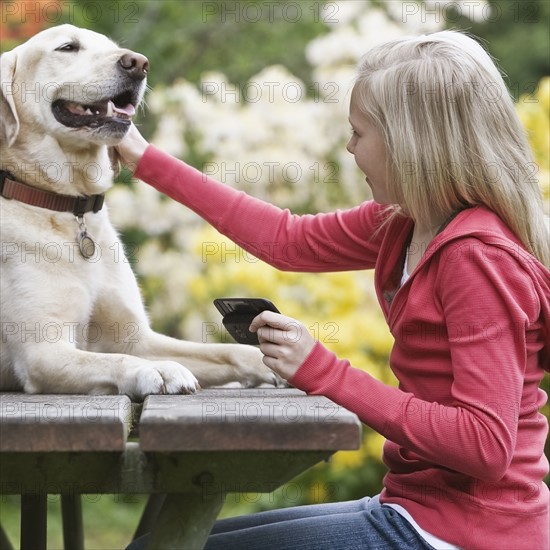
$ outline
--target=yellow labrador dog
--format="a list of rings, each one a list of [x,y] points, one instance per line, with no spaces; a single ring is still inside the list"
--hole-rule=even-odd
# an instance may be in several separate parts
[[[154,332],[149,325],[136,281],[103,202],[103,194],[112,186],[113,174],[108,148],[118,143],[125,134],[146,87],[148,61],[143,55],[121,48],[100,34],[66,24],[41,32],[23,44],[1,56],[0,139],[1,167],[1,305],[2,327],[0,389],[40,393],[126,394],[139,401],[149,394],[194,392],[196,388],[238,382],[245,386],[277,383],[277,376],[262,363],[258,348],[234,344],[209,344],[180,341]]]

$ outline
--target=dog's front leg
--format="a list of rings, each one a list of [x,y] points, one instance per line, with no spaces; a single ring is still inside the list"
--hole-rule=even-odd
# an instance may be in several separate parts
[[[151,329],[146,321],[137,317],[129,317],[126,309],[124,319],[117,320],[113,317],[103,318],[101,324],[97,319],[92,322],[98,336],[88,343],[88,349],[99,352],[106,351],[110,354],[124,353],[152,361],[165,361],[176,362],[190,370],[197,379],[201,387],[219,386],[234,382],[244,387],[253,387],[262,385],[281,386],[285,383],[270,369],[262,363],[262,354],[256,347],[238,344],[209,344],[180,340],[157,333]],[[111,312],[118,310],[114,308]]]
[[[186,366],[197,378],[202,387],[219,386],[232,382],[236,382],[245,387],[252,387],[266,384],[277,386],[285,385],[283,381],[270,369],[263,364],[262,355],[258,348],[252,346],[237,344],[199,343],[174,339],[149,330],[139,340],[131,352],[141,356],[155,360],[169,360],[178,362]]]
[[[201,387],[218,386],[233,382],[237,382],[246,387],[262,385],[283,385],[282,380],[272,371],[263,364],[261,352],[252,346],[233,344],[210,344],[178,340],[155,332],[150,328],[137,283],[128,263],[120,262],[111,265],[107,273],[105,284],[94,305],[90,325],[97,328],[97,338],[88,338],[86,343],[87,349],[98,352],[123,353],[154,361],[174,361],[189,369],[198,380]]]
[[[197,381],[190,371],[172,360],[152,361],[125,354],[97,353],[82,350],[67,342],[60,341],[55,343],[47,342],[27,344],[19,348],[14,364],[14,369],[20,380],[24,391],[31,393],[117,394],[125,394],[134,400],[141,401],[147,394],[165,394],[194,393],[197,388]]]

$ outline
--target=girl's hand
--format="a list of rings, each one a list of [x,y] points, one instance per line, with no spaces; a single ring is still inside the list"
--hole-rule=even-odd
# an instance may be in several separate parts
[[[286,380],[291,379],[307,357],[315,345],[315,341],[304,325],[293,319],[270,311],[264,311],[253,319],[249,329],[252,332],[257,332],[261,351],[264,355],[263,360],[264,364],[270,368]]]
[[[115,146],[116,149],[121,158],[121,161],[134,172],[141,158],[149,144],[132,123],[130,129],[120,143]]]

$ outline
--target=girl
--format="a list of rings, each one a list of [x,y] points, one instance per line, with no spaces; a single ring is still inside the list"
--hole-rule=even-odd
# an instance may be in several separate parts
[[[550,241],[537,182],[530,176],[533,163],[526,139],[503,81],[491,59],[477,42],[461,33],[446,31],[425,36],[398,39],[374,48],[362,59],[351,97],[349,120],[353,131],[347,147],[364,175],[374,198],[349,210],[299,217],[214,181],[152,147],[133,128],[118,148],[127,165],[138,165],[135,175],[193,210],[245,249],[255,252],[274,249],[260,243],[293,243],[301,252],[292,263],[263,252],[262,259],[280,269],[314,272],[374,268],[377,296],[395,340],[389,363],[399,382],[399,388],[388,387],[327,350],[295,320],[267,311],[255,318],[249,330],[258,332],[265,364],[306,393],[324,395],[352,411],[386,438],[383,457],[388,470],[381,495],[353,502],[301,507],[218,521],[206,548],[298,548],[302,549],[403,548],[547,549],[549,544],[549,491],[543,480],[549,467],[543,451],[548,422],[538,411],[547,400],[539,385],[550,363]],[[330,259],[317,253],[323,246],[331,246]]]

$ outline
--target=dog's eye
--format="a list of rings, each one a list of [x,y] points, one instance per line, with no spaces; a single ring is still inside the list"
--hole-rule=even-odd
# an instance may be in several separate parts
[[[80,48],[78,43],[71,42],[63,45],[55,49],[57,50],[54,51],[69,52],[78,52]]]

